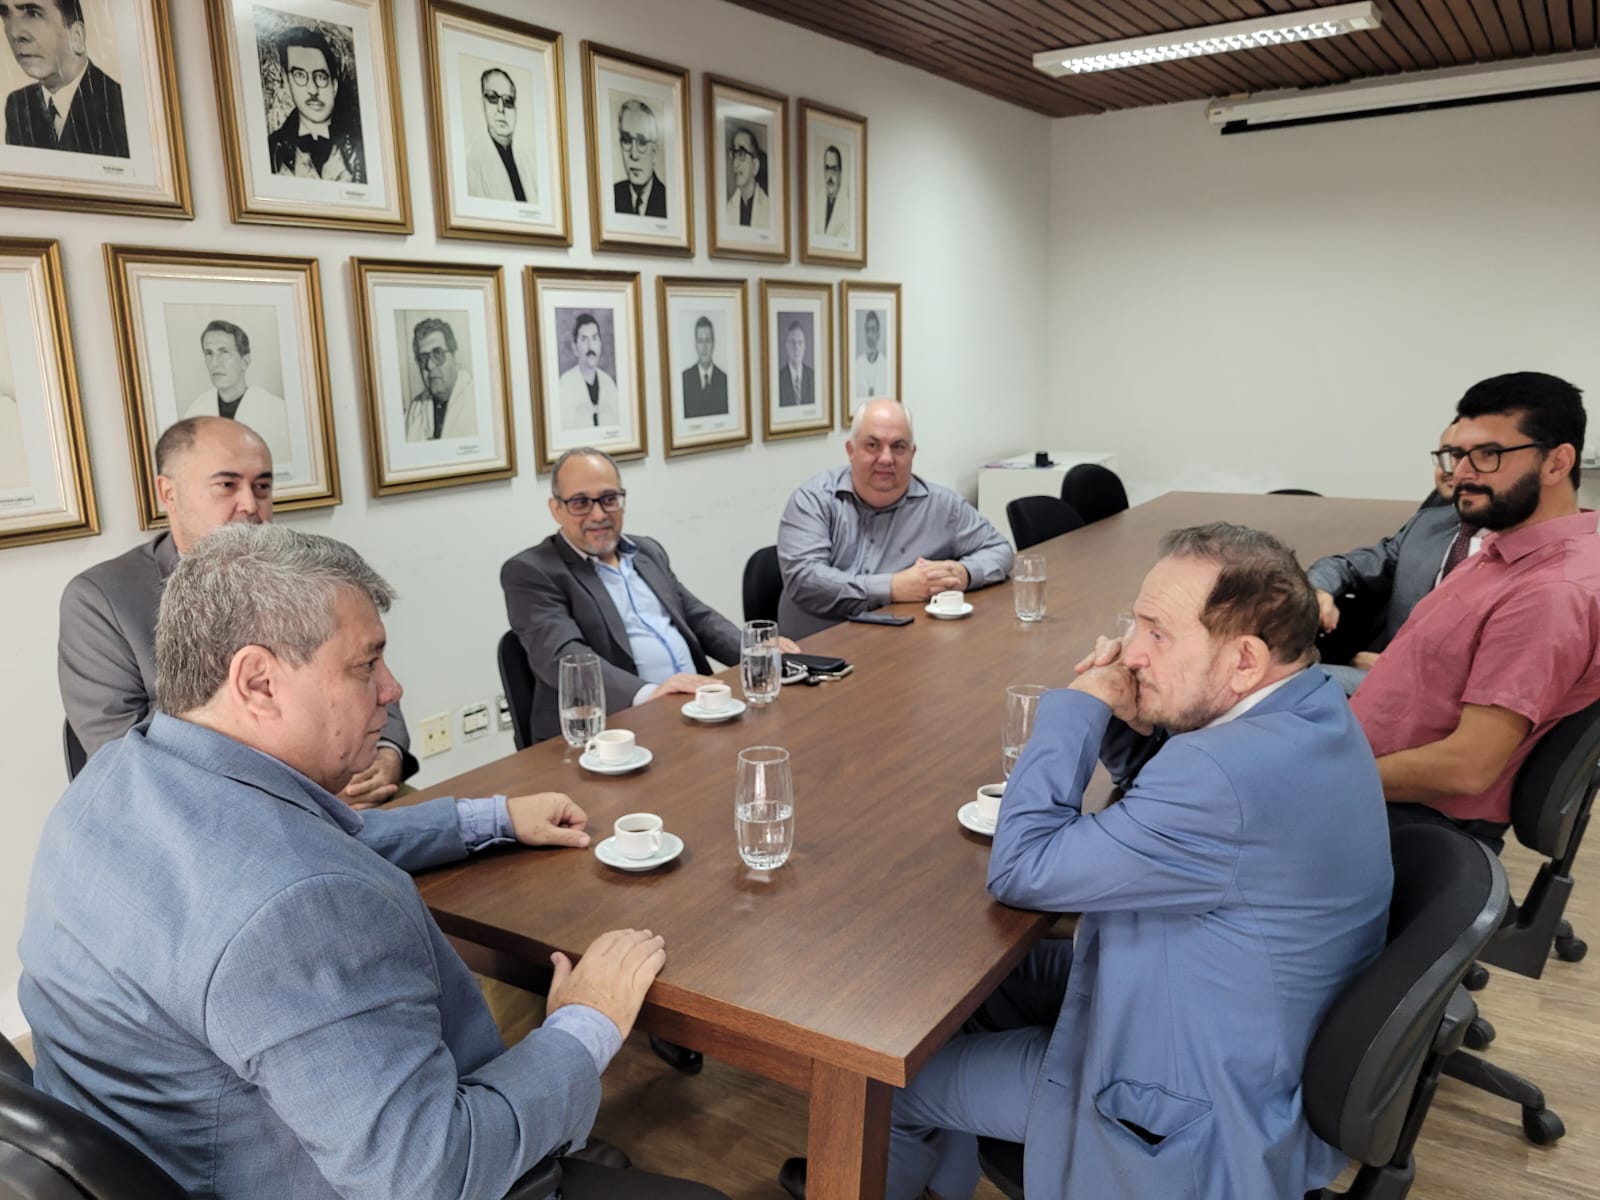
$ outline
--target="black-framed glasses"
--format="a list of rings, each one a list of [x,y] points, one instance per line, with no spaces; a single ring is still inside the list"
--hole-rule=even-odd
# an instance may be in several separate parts
[[[491,91],[483,91],[482,96],[483,100],[488,106],[510,110],[514,110],[516,106],[516,98],[514,94]]]
[[[1443,447],[1429,454],[1437,469],[1446,475],[1451,475],[1463,459],[1469,460],[1473,469],[1480,474],[1491,474],[1499,469],[1502,455],[1531,448],[1548,449],[1547,444],[1540,442],[1531,442],[1508,447],[1482,446],[1469,448]]]
[[[437,347],[431,350],[418,353],[416,357],[419,364],[436,366],[441,366],[455,353],[447,348]]]
[[[654,143],[655,139],[647,136],[631,134],[625,131],[619,133],[619,143],[622,150],[628,153],[636,148],[641,153],[648,151]]]
[[[309,82],[313,82],[319,88],[326,88],[332,80],[332,76],[327,70],[317,69],[309,72],[302,67],[291,67],[288,73],[291,80],[296,86],[304,87]]]
[[[596,497],[581,495],[570,497],[555,496],[554,498],[565,507],[568,512],[576,516],[585,516],[597,505],[605,513],[612,514],[624,510],[625,504],[626,490],[606,491]]]
[[[736,160],[741,159],[755,159],[755,152],[741,145],[734,145],[729,152],[730,158]]]

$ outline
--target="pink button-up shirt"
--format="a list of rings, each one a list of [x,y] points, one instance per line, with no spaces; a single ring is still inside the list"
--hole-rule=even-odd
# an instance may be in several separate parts
[[[1491,787],[1481,794],[1448,796],[1427,803],[1456,820],[1510,821],[1510,795],[1517,771],[1539,738],[1557,721],[1600,698],[1600,543],[1595,512],[1587,511],[1502,533],[1485,533],[1481,550],[1465,561],[1419,602],[1350,701],[1377,757],[1439,741],[1455,731],[1465,704],[1504,708],[1528,719],[1533,727]]]

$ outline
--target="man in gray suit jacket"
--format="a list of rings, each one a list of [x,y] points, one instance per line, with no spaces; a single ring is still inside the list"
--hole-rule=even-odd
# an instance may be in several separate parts
[[[530,727],[534,739],[552,738],[560,732],[558,702],[560,657],[588,649],[600,658],[607,713],[671,694],[693,694],[697,687],[712,682],[710,657],[730,665],[741,661],[741,630],[689,591],[673,573],[666,551],[654,539],[622,536],[626,494],[615,462],[598,450],[582,446],[562,454],[552,470],[549,507],[559,531],[504,563],[500,575],[510,626],[520,639],[537,682]],[[785,651],[797,651],[795,643],[782,639]]]
[[[508,1050],[469,971],[437,927],[410,879],[352,837],[368,819],[335,797],[369,761],[399,686],[382,658],[391,588],[346,545],[285,527],[233,525],[201,541],[171,573],[156,634],[157,714],[97,755],[57,804],[39,841],[20,946],[20,1001],[34,1037],[36,1086],[113,1128],[164,1168],[187,1194],[251,1200],[357,1197],[499,1198],[544,1155],[561,1155],[586,1138],[600,1102],[600,1074],[620,1047],[665,956],[663,939],[646,930],[612,930],[593,941],[576,966],[556,952],[545,1023]],[[563,1162],[562,1190],[569,1200],[633,1197],[715,1200],[709,1188],[581,1162]],[[586,816],[562,796],[551,830],[581,833]]]

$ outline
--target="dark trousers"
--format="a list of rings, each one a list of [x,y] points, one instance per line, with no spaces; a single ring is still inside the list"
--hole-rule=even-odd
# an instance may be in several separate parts
[[[1391,803],[1386,806],[1390,830],[1410,825],[1434,825],[1453,829],[1465,833],[1486,845],[1499,856],[1504,846],[1504,835],[1509,826],[1505,823],[1477,820],[1462,821],[1454,819],[1431,807],[1418,803]]]
[[[728,1200],[723,1193],[700,1184],[633,1169],[621,1169],[570,1158],[562,1158],[562,1200]]]

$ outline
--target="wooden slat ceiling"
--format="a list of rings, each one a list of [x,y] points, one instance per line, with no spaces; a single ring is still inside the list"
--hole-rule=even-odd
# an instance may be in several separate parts
[[[868,49],[1050,117],[1058,117],[1283,88],[1310,87],[1414,71],[1597,48],[1600,0],[1380,0],[1382,26],[1376,30],[1311,42],[1055,79],[1034,69],[1031,58],[1036,52],[1329,6],[1324,0],[728,0],[732,3]]]

